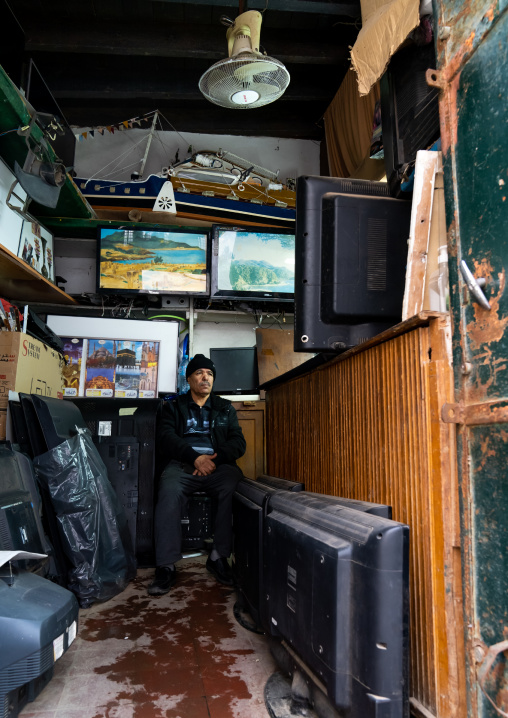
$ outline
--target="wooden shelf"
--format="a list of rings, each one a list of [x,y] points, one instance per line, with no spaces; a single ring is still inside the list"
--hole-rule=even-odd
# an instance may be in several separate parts
[[[66,305],[76,305],[77,301],[46,279],[40,274],[21,260],[6,248],[0,245],[0,295],[8,301],[45,302]]]

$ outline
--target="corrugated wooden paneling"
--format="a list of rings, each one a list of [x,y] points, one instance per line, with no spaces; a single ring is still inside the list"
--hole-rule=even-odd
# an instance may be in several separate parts
[[[446,611],[453,611],[453,605],[444,598],[449,583],[442,581],[453,536],[444,524],[443,492],[456,495],[455,467],[450,461],[454,438],[440,420],[436,407],[441,401],[435,391],[451,392],[451,377],[445,342],[446,328],[441,321],[433,328],[421,327],[321,368],[312,373],[273,388],[267,393],[267,470],[269,474],[304,482],[306,490],[392,505],[394,519],[410,525],[410,583],[411,697],[435,716],[456,715],[458,683],[453,652],[457,648],[450,639]],[[437,367],[445,379],[438,385],[432,380]],[[449,710],[440,708],[443,689]],[[442,607],[443,616],[434,616],[436,606]]]

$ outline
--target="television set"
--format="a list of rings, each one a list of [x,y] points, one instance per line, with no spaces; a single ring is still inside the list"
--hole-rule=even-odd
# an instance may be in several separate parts
[[[401,321],[411,209],[411,202],[391,197],[387,183],[316,176],[301,176],[297,182],[295,305],[294,350],[304,352],[338,353],[362,343]]]
[[[399,196],[414,165],[417,151],[428,149],[440,137],[439,100],[439,89],[428,85],[426,78],[427,69],[436,69],[436,61],[434,41],[422,46],[410,45],[398,51],[392,58],[380,82],[382,126],[382,134],[385,168],[390,191],[393,196]]]
[[[158,225],[141,229],[104,226],[98,227],[97,266],[97,293],[123,295],[144,294],[209,296],[209,234],[206,229],[193,227],[166,227]]]
[[[233,347],[231,348],[210,348],[210,358],[216,367],[216,375],[213,386],[214,393],[229,395],[254,395],[259,393],[259,385],[257,355],[257,347]]]
[[[294,301],[295,257],[295,235],[291,230],[275,229],[255,229],[228,226],[212,225],[211,285],[210,299],[251,300],[289,302]]]
[[[271,496],[265,522],[263,555],[265,567],[263,574],[268,599],[262,613],[264,627],[277,634],[294,669],[303,674],[314,691],[327,701],[332,709],[351,718],[407,718],[409,714],[408,689],[409,645],[409,527],[379,516],[343,506],[306,502],[304,493],[280,491]]]
[[[294,481],[265,474],[257,476],[257,483],[279,490],[284,490],[296,492],[305,491],[305,486],[303,482]]]
[[[270,497],[275,494],[276,489],[256,481],[244,478],[239,481],[232,501],[233,535],[232,569],[237,591],[239,605],[236,613],[241,615],[240,607],[247,611],[256,626],[261,627],[262,623],[260,614],[265,595],[263,576],[263,562],[264,526]],[[247,622],[244,617],[241,622],[247,628]]]
[[[0,551],[17,550],[41,554],[50,554],[53,550],[45,535],[41,520],[41,502],[31,461],[28,457],[13,449],[9,441],[0,442],[0,474],[3,478],[0,484]],[[48,572],[48,559],[38,559],[19,560],[18,565],[45,576]]]
[[[86,398],[75,398],[70,401],[79,411],[107,468],[109,478],[125,511],[139,566],[154,566],[154,520],[153,513],[156,483],[162,467],[157,467],[156,454],[156,438],[157,418],[163,402],[158,399]]]
[[[27,703],[33,701],[53,677],[55,663],[68,649],[76,637],[78,621],[78,602],[70,591],[38,575],[17,568],[15,560],[12,573],[8,565],[0,566],[0,634],[2,638],[2,650],[0,654],[0,708],[2,716],[16,718]]]

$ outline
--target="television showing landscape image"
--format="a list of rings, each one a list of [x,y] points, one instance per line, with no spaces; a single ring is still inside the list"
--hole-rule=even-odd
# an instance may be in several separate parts
[[[251,230],[246,228],[216,226],[212,230],[211,296],[229,298],[292,301],[294,296],[295,238],[294,233],[278,229]]]
[[[165,229],[158,226],[157,228],[135,229],[100,227],[98,238],[98,268],[97,287],[99,292],[106,293],[129,294],[137,293],[207,295],[209,291],[208,252],[208,234],[206,230],[189,227]]]

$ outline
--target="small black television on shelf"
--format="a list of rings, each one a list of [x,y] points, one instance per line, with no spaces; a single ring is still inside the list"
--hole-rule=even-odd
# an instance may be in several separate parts
[[[103,226],[98,228],[97,267],[97,293],[126,295],[143,294],[209,296],[209,233],[207,229],[191,227],[165,227],[158,225],[141,229]]]
[[[228,226],[212,225],[211,278],[210,299],[254,300],[290,302],[294,300],[295,254],[295,235],[293,231],[274,228],[247,228]]]
[[[253,395],[259,393],[259,385],[257,355],[257,347],[232,347],[230,348],[210,348],[210,357],[216,367],[216,375],[213,386],[213,393],[231,395]]]

